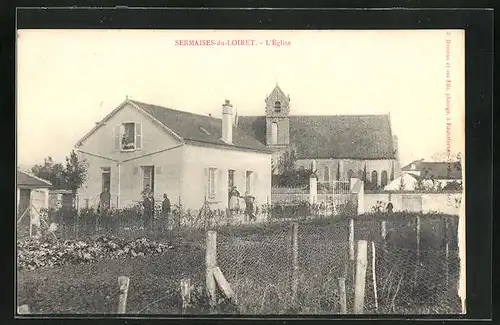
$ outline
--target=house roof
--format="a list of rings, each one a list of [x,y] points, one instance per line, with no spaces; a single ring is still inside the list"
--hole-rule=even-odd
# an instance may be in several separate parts
[[[48,181],[31,174],[22,170],[18,169],[17,170],[17,187],[39,188],[47,188],[52,187],[52,183]]]
[[[232,145],[229,145],[221,139],[222,131],[222,119],[172,109],[156,105],[144,103],[139,101],[131,100],[131,102],[138,106],[174,132],[184,140],[190,141],[203,144],[204,143],[213,144],[228,147],[248,149],[269,153],[267,147],[237,127],[233,126],[232,139]]]
[[[270,153],[270,150],[260,142],[253,138],[242,130],[233,126],[232,139],[233,144],[227,144],[221,139],[222,133],[222,119],[172,109],[157,105],[145,103],[139,101],[127,99],[110,113],[81,139],[78,141],[77,146],[88,138],[107,121],[128,103],[130,103],[136,108],[140,110],[151,118],[155,123],[159,123],[165,130],[184,141],[201,145],[218,146],[234,149],[238,149]]]
[[[395,154],[389,117],[388,115],[335,115],[331,116],[289,116],[290,145],[296,150],[297,159],[323,159],[332,158],[355,159],[395,159]],[[262,116],[239,116],[238,125],[262,143],[266,144],[266,118]]]
[[[418,160],[411,163],[405,166],[400,170],[405,171],[420,171],[420,176],[424,179],[457,179],[457,180],[462,178],[461,164],[458,162],[429,162]],[[412,169],[412,164],[415,164],[415,169]]]

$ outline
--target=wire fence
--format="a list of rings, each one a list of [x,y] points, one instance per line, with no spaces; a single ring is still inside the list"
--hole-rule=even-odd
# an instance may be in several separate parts
[[[227,220],[234,217],[223,211],[213,211],[208,207],[195,211],[185,211],[175,206],[168,221],[162,220],[161,211],[156,210],[154,224],[165,225],[156,227],[156,236],[180,236],[188,249],[175,251],[169,258],[176,262],[166,263],[175,275],[175,285],[160,287],[155,284],[155,278],[135,284],[130,294],[129,313],[136,314],[169,313],[214,313],[207,301],[203,254],[207,230],[217,230],[217,264],[234,293],[237,308],[228,313],[251,314],[339,314],[355,312],[356,290],[360,286],[359,270],[365,266],[362,313],[369,314],[454,314],[462,312],[457,287],[460,263],[457,241],[458,217],[439,214],[382,213],[348,217],[321,217],[310,220],[303,218],[268,218],[269,222],[235,225]],[[61,209],[47,212],[49,219],[60,223],[67,236],[92,236],[101,231],[124,235],[127,231],[138,237],[141,227],[148,227],[142,222],[143,211],[137,207],[127,210],[111,211],[109,216],[97,213],[93,210],[67,211]],[[192,286],[191,309],[180,308],[179,280],[189,278]],[[368,248],[364,263],[356,245],[359,240],[368,241]],[[263,214],[272,214],[272,207],[261,209]],[[160,283],[162,274],[169,274],[169,270],[161,270]],[[174,254],[182,254],[182,258],[174,258]],[[307,213],[299,210],[297,216]]]

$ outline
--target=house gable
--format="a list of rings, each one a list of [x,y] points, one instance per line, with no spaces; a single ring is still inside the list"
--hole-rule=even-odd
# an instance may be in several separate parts
[[[100,122],[85,136],[78,142],[77,147],[80,152],[103,157],[113,160],[122,161],[150,154],[178,146],[183,144],[182,139],[177,135],[133,103],[127,100],[110,113]],[[134,123],[129,126],[134,128],[133,134],[134,144],[134,149],[123,149],[122,144],[121,133],[124,128],[126,123]]]

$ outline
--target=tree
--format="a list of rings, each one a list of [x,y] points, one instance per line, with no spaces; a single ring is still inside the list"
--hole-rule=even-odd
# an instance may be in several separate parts
[[[340,181],[340,162],[339,160],[337,167],[337,181]]]
[[[391,168],[390,181],[393,181],[394,179],[394,175],[395,177],[394,172],[394,161],[391,166]],[[366,164],[365,167],[366,169]]]
[[[66,184],[65,179],[63,175],[64,168],[63,164],[59,163],[55,163],[50,155],[49,157],[45,158],[43,164],[36,164],[31,168],[31,172],[36,176],[47,180],[51,182],[55,189],[64,189],[67,187]]]
[[[406,185],[404,181],[403,175],[402,174],[400,180],[399,189],[400,191],[404,191],[406,187]]]
[[[80,161],[77,155],[73,149],[69,155],[66,159],[66,165],[63,174],[67,189],[71,190],[76,197],[77,192],[85,182],[87,177],[88,165],[86,160]]]

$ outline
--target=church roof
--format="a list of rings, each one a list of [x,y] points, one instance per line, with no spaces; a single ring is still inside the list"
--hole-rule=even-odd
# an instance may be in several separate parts
[[[332,116],[290,116],[290,144],[295,150],[298,159],[326,159],[330,158],[347,159],[395,159],[395,150],[393,142],[389,115],[334,115]],[[261,142],[266,144],[266,122],[264,116],[239,116],[238,126]]]

